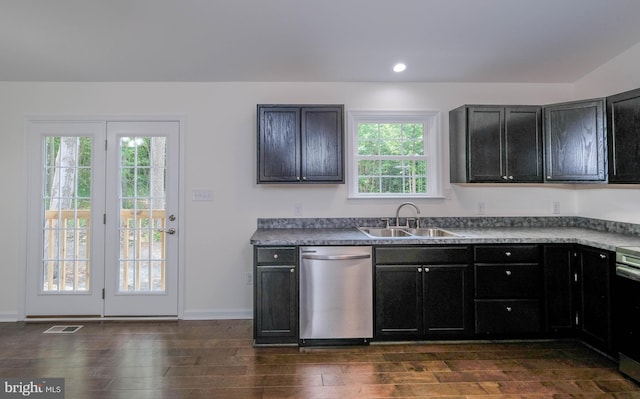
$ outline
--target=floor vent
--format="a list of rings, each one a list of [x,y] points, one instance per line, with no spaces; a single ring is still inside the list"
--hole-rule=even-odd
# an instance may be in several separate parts
[[[84,326],[80,325],[59,325],[57,326],[53,326],[45,331],[43,332],[46,334],[70,334],[74,333]]]

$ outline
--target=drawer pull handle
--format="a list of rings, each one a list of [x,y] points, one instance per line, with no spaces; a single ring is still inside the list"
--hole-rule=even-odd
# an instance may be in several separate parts
[[[508,251],[504,253],[506,254],[505,255],[509,257],[510,255],[511,257],[512,253]]]
[[[506,308],[507,312],[511,312],[512,311],[512,307],[508,306]]]
[[[507,276],[511,276],[512,272],[509,270],[508,270],[505,272]]]
[[[278,254],[274,254],[273,257],[274,259],[278,259]]]

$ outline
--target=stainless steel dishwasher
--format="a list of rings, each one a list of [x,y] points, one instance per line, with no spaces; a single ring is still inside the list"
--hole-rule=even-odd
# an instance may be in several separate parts
[[[300,247],[300,284],[299,288],[300,302],[300,345],[314,345],[348,343],[367,343],[373,336],[373,295],[372,248],[368,246],[313,246],[315,247]]]

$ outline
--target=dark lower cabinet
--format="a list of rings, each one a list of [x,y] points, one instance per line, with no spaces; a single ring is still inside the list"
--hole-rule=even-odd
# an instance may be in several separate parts
[[[476,324],[476,333],[481,334],[510,335],[538,333],[540,330],[541,320],[540,301],[536,299],[496,299],[492,300],[475,300]]]
[[[576,324],[577,306],[579,299],[577,295],[577,274],[575,260],[577,253],[574,245],[544,245],[544,282],[545,304],[545,332],[552,336],[573,336]]]
[[[472,287],[469,272],[469,249],[465,246],[458,247],[378,248],[376,252],[375,281],[375,340],[400,340],[434,338],[460,338],[469,337],[472,333]]]
[[[543,287],[540,260],[540,247],[536,245],[484,245],[476,246],[474,250],[475,321],[475,332],[479,335],[507,336],[524,335],[539,335],[542,331],[542,306],[541,295]]]
[[[545,287],[545,330],[551,336],[577,336],[584,341],[607,354],[615,356],[614,341],[612,337],[612,278],[615,268],[615,257],[612,252],[579,245],[545,245],[544,251]]]
[[[255,247],[254,254],[255,263],[254,270],[254,340],[256,344],[298,343],[298,314],[297,251],[295,247]]]
[[[580,309],[578,317],[578,324],[582,339],[607,353],[614,353],[612,338],[611,295],[611,277],[614,272],[615,262],[615,256],[612,252],[590,248],[582,247],[577,250],[578,260],[578,275],[580,290]]]
[[[417,339],[422,335],[423,301],[422,275],[418,273],[419,265],[376,265],[375,270],[375,339],[396,338]]]

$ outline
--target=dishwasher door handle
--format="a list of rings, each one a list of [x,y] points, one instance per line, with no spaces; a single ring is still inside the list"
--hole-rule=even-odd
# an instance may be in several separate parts
[[[362,259],[366,259],[372,256],[369,254],[335,255],[321,255],[303,254],[302,257],[303,259],[324,260],[345,260]]]

